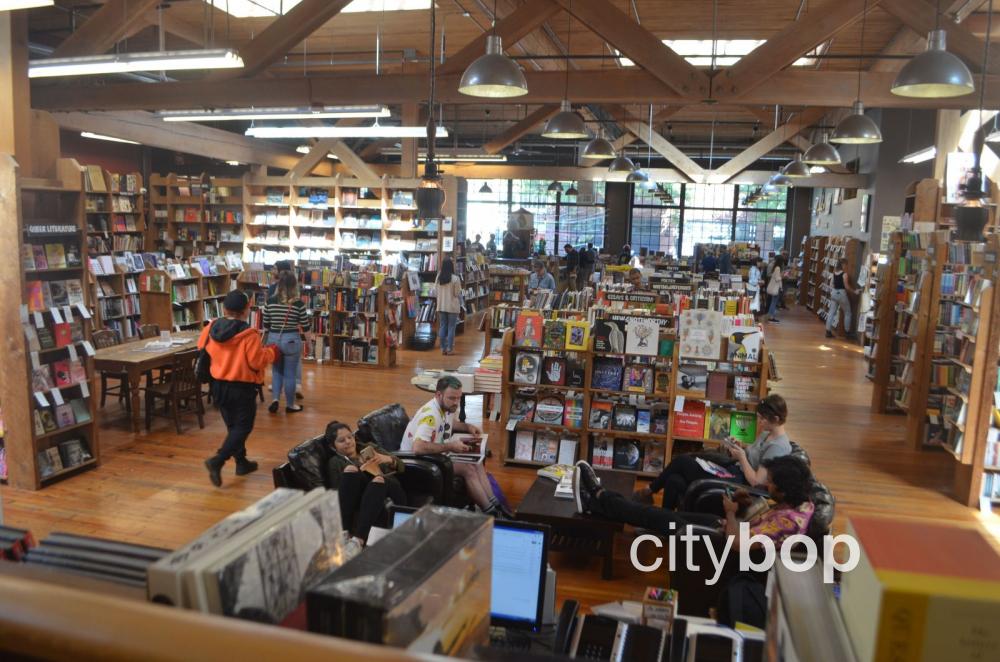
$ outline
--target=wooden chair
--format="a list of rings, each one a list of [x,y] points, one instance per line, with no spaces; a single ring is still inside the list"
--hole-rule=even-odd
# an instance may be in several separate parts
[[[139,331],[138,338],[146,340],[159,338],[160,334],[160,326],[156,324],[145,324],[140,326]],[[167,366],[158,369],[158,373],[155,377],[155,383],[162,383],[166,380],[166,376],[169,370]],[[146,389],[154,383],[154,379],[152,371],[146,372]]]
[[[146,431],[150,429],[153,414],[173,418],[178,435],[182,433],[180,418],[183,409],[196,414],[200,428],[204,428],[204,415],[205,411],[202,395],[201,384],[196,380],[194,365],[199,350],[188,350],[175,355],[167,380],[163,383],[149,385],[145,391],[145,421]],[[164,401],[163,412],[158,414],[155,410],[157,398]]]
[[[124,403],[127,412],[131,412],[131,399],[129,391],[128,372],[117,372],[101,371],[101,388],[100,407],[104,408],[107,395],[117,395],[119,404]],[[111,347],[120,344],[119,338],[113,330],[103,329],[93,332],[92,337],[92,343],[96,349]],[[117,385],[109,385],[109,380],[117,380]]]
[[[139,331],[139,339],[145,339],[160,337],[160,329],[159,325],[153,324],[145,324],[140,326]]]

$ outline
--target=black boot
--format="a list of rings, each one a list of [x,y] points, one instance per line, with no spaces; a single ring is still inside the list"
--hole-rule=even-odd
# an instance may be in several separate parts
[[[245,456],[236,458],[236,467],[235,474],[238,476],[243,476],[252,473],[258,469],[258,463],[254,461],[248,460]]]
[[[216,487],[221,487],[222,485],[221,470],[227,460],[217,455],[206,460],[204,463],[209,473],[209,477],[212,484]]]

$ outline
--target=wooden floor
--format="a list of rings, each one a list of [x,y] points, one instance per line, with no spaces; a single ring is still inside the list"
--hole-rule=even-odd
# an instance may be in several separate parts
[[[455,357],[442,357],[439,352],[400,352],[399,366],[387,370],[307,365],[304,370],[304,412],[272,415],[260,406],[255,430],[248,444],[250,457],[261,462],[261,472],[235,479],[231,462],[227,467],[222,490],[211,487],[202,463],[220,443],[225,431],[218,414],[210,409],[204,431],[192,419],[180,437],[167,419],[156,420],[151,433],[133,436],[117,404],[108,404],[101,430],[103,462],[99,468],[34,493],[3,487],[6,524],[29,528],[40,538],[52,531],[65,531],[172,548],[183,544],[226,515],[255,501],[272,489],[270,469],[284,460],[286,450],[302,439],[321,433],[331,419],[354,423],[362,414],[390,402],[401,402],[411,415],[429,396],[409,385],[410,376],[426,368],[455,367],[477,360],[482,350],[482,334],[473,332],[458,337]],[[826,339],[818,319],[801,308],[785,313],[782,324],[766,327],[768,345],[775,353],[783,380],[773,388],[790,403],[788,428],[791,438],[809,450],[816,474],[828,485],[838,500],[835,530],[842,531],[849,516],[860,513],[929,518],[949,522],[979,522],[1000,539],[1000,517],[982,515],[948,498],[952,459],[943,453],[916,453],[903,444],[904,418],[870,414],[870,384],[865,378],[860,347]],[[637,597],[645,585],[662,583],[663,577],[639,573],[628,566],[626,540],[620,540],[616,556],[616,580],[601,581],[599,563],[560,555],[552,561],[558,571],[560,599],[571,596],[587,604]],[[521,468],[503,468],[493,459],[490,467],[515,505],[531,483],[535,472]],[[486,425],[494,455],[499,458],[501,433],[497,424]],[[480,402],[469,399],[470,421],[479,422]]]

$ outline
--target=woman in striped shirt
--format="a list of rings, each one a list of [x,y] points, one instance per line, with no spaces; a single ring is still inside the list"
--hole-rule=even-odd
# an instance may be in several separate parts
[[[272,393],[273,399],[269,407],[270,413],[276,413],[279,406],[280,393],[284,390],[286,401],[286,412],[292,413],[301,411],[304,407],[295,404],[296,376],[303,349],[301,331],[308,323],[308,313],[305,305],[300,299],[297,279],[291,272],[283,272],[280,277],[274,296],[269,299],[263,310],[263,326],[267,333],[266,344],[276,344],[282,357],[272,366]]]

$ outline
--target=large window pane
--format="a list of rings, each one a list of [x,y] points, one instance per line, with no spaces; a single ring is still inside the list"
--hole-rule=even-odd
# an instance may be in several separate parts
[[[578,247],[591,242],[598,247],[602,247],[604,242],[604,230],[605,208],[599,206],[563,205],[560,210],[559,229],[559,246],[570,243]]]
[[[685,209],[683,219],[683,230],[682,257],[694,256],[694,246],[699,243],[720,244],[725,244],[731,241],[732,229],[732,209],[724,210],[700,209]]]
[[[685,186],[684,205],[689,208],[733,209],[734,185],[689,184]]]
[[[635,207],[633,211],[631,242],[632,249],[636,253],[643,247],[652,252],[662,251],[671,257],[676,257],[680,232],[680,209],[676,207],[670,208]]]
[[[783,249],[786,225],[786,217],[785,212],[739,210],[737,214],[736,229],[736,240],[760,244],[762,256],[767,256],[771,251],[779,252]]]

